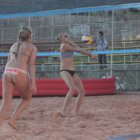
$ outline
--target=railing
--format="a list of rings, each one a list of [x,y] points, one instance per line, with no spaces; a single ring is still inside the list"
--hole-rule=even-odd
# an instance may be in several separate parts
[[[75,69],[77,73],[80,77],[82,79],[95,79],[111,77],[111,72],[113,77],[114,75],[116,78],[116,89],[118,90],[122,90],[127,91],[125,90],[134,91],[140,91],[140,64],[138,63],[135,64],[113,64],[112,70],[111,71],[111,66],[109,63],[107,66],[107,70],[100,70],[99,68],[99,64],[87,64],[75,65]],[[59,69],[60,65],[37,65],[36,68],[36,78],[40,79],[41,78],[55,79],[59,79],[60,77],[60,71]],[[1,66],[0,69],[0,78],[2,78],[2,74],[3,72],[4,66]]]
[[[76,72],[77,72],[80,77],[80,78],[84,79],[88,79],[103,78],[109,77],[111,76],[111,72],[112,70],[112,75],[116,77],[116,89],[119,90],[127,90],[131,91],[132,90],[136,91],[140,90],[140,64],[123,64],[125,65],[119,64],[113,64],[113,68],[111,71],[110,66],[111,65],[106,66],[109,68],[106,70],[100,70],[98,64],[91,65],[85,64],[81,65],[75,65]],[[41,66],[42,71],[38,71],[37,73],[37,77],[40,78],[60,78],[60,74],[59,65],[45,65]]]

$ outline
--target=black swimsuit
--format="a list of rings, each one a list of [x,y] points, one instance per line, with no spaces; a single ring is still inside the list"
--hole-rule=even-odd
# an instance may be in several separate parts
[[[60,70],[62,71],[60,72],[65,71],[69,72],[72,77],[73,77],[76,72],[72,70],[63,69],[65,70]]]

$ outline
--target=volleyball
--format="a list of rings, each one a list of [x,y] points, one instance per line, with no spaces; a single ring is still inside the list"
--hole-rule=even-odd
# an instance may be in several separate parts
[[[85,35],[83,35],[82,38],[82,42],[85,43],[90,44],[88,45],[92,44],[93,40],[91,36],[87,34]]]

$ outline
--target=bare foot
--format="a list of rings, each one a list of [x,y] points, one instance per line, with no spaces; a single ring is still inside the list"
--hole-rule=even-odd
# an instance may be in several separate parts
[[[64,117],[64,113],[63,115],[62,112],[59,110],[58,110],[53,114],[57,117],[60,117],[58,116]]]
[[[61,112],[59,111],[57,111],[53,114],[58,117],[59,116],[61,116]]]
[[[61,111],[61,117],[65,117],[66,116],[64,112],[65,111]]]
[[[16,130],[19,130],[16,126],[14,122],[9,122],[8,124],[13,128]]]

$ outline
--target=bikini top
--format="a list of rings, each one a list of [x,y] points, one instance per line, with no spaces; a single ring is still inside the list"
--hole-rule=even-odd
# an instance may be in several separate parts
[[[72,58],[73,56],[73,52],[63,52],[65,53],[60,53],[60,58],[63,59],[68,58]]]
[[[28,54],[18,52],[14,52],[10,51],[12,53],[16,56],[19,54],[21,54],[29,57],[31,56],[26,55]]]

